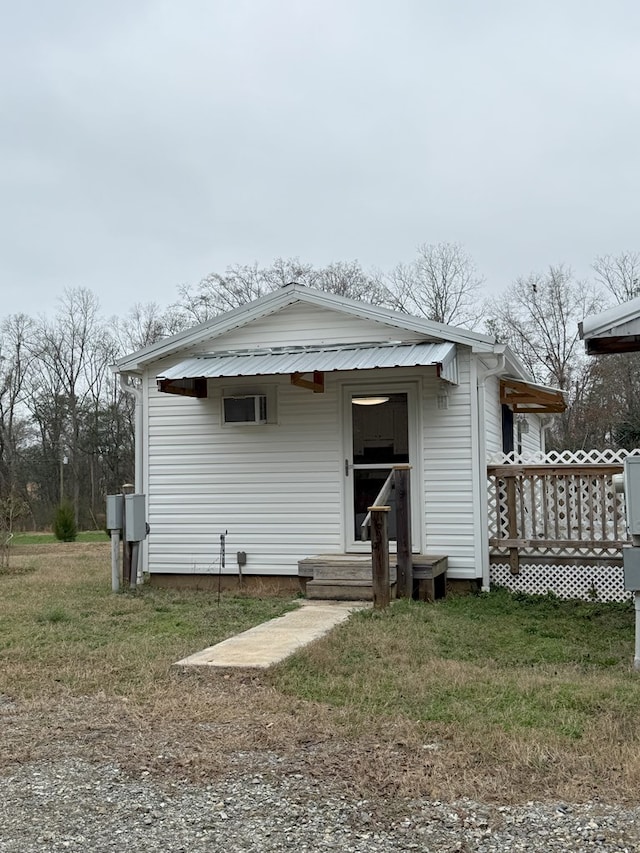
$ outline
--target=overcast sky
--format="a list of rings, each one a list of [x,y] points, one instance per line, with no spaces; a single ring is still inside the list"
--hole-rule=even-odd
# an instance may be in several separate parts
[[[85,286],[98,294],[105,313],[124,313],[137,301],[174,302],[177,287],[234,264],[293,256],[318,264],[357,258],[365,268],[386,269],[413,258],[418,243],[461,242],[475,260],[491,291],[498,292],[518,276],[564,261],[585,277],[595,255],[640,249],[640,2],[634,0],[235,0],[0,0],[0,314],[50,312],[65,288]]]

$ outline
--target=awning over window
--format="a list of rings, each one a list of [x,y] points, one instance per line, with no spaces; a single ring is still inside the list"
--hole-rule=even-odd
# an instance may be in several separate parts
[[[562,390],[532,383],[509,377],[500,379],[500,400],[502,404],[509,405],[514,413],[563,413],[567,407],[565,394]]]
[[[201,355],[186,359],[160,374],[157,378],[160,389],[172,393],[186,393],[173,389],[192,385],[190,380],[225,377],[297,374],[399,367],[424,366],[435,365],[439,377],[452,383],[457,383],[456,344],[448,342],[432,343],[373,345],[349,345],[329,347],[300,347],[276,348],[247,352],[232,352]],[[195,397],[201,394],[188,394]]]

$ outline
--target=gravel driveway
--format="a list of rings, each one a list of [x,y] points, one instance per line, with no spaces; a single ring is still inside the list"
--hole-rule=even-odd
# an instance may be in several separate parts
[[[0,852],[7,853],[78,850],[100,853],[108,851],[214,851],[263,853],[288,850],[375,853],[389,851],[561,851],[640,851],[640,808],[608,807],[602,804],[530,803],[516,807],[486,806],[466,800],[453,803],[418,801],[407,804],[401,813],[383,814],[368,801],[352,798],[315,778],[287,771],[277,755],[236,755],[236,770],[212,784],[194,784],[176,781],[164,785],[145,774],[134,780],[114,765],[93,765],[81,759],[64,759],[5,768],[0,780]]]

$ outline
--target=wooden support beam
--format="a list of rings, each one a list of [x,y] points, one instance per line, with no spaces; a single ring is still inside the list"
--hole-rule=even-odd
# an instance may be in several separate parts
[[[519,556],[520,568],[535,567],[539,565],[546,566],[575,567],[596,566],[623,567],[623,560],[622,556],[601,555],[581,555],[575,556],[538,554],[528,554]],[[490,564],[495,565],[503,565],[508,563],[508,556],[500,554],[490,554]]]
[[[290,375],[291,383],[292,385],[310,390],[316,393],[324,393],[325,388],[324,381],[324,372],[320,371],[313,371],[313,380],[305,379],[304,374],[300,372],[296,372]]]

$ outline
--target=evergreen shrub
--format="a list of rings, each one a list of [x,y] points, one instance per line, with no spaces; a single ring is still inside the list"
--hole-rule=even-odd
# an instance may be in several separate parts
[[[68,542],[72,542],[76,540],[77,536],[77,530],[74,511],[72,506],[67,503],[63,503],[57,508],[54,519],[53,526],[53,531],[55,536],[59,541]]]

